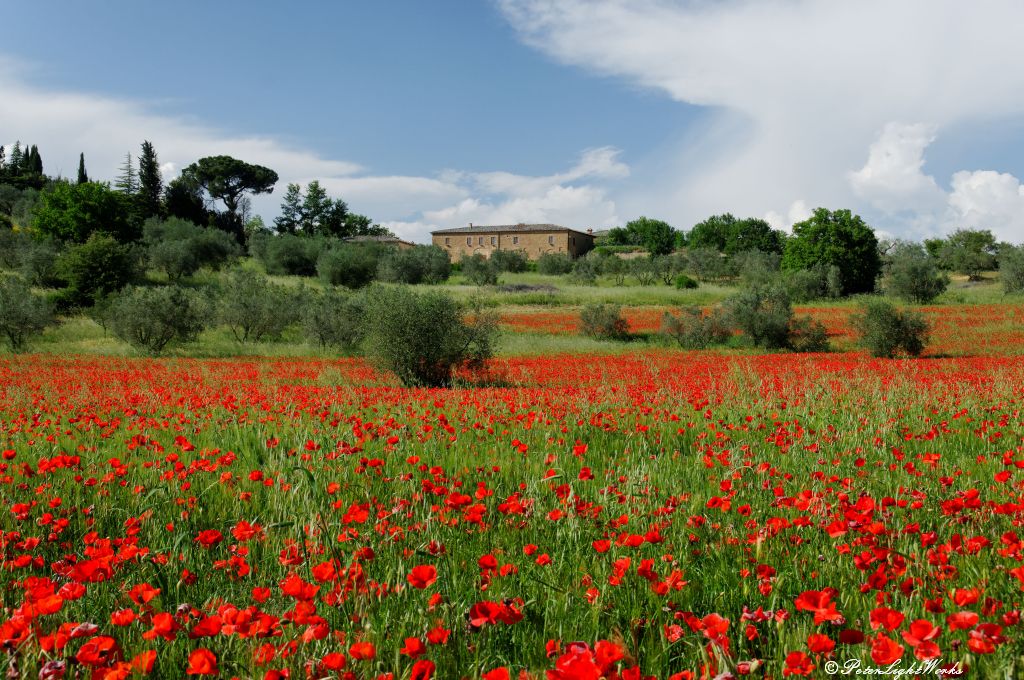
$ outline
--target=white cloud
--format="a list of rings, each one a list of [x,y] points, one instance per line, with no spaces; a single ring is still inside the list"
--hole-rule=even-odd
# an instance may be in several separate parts
[[[1001,239],[1013,242],[1024,242],[1024,187],[1017,178],[1009,174],[990,171],[961,171],[954,174],[952,180],[952,191],[949,197],[949,204],[954,212],[952,226],[990,229]]]
[[[429,231],[440,227],[459,226],[471,220],[479,223],[551,221],[571,226],[612,226],[618,221],[614,202],[609,199],[600,183],[628,177],[629,167],[618,159],[619,150],[608,147],[587,149],[567,171],[543,176],[530,176],[501,171],[478,173],[444,170],[435,177],[368,174],[358,163],[326,158],[313,151],[298,148],[268,136],[230,134],[183,118],[158,113],[144,103],[91,94],[46,90],[29,85],[24,79],[25,65],[0,59],[0,129],[15,133],[22,139],[41,144],[47,173],[67,176],[77,170],[78,154],[84,152],[90,178],[113,180],[127,152],[136,153],[143,139],[152,141],[158,152],[165,179],[170,179],[182,168],[204,155],[227,154],[272,168],[279,173],[278,193],[290,182],[305,184],[317,178],[330,194],[344,199],[353,210],[369,215],[405,238],[429,243]],[[280,193],[253,197],[254,210],[269,218],[278,212]]]
[[[692,223],[711,213],[770,214],[784,224],[785,207],[801,196],[811,206],[928,210],[943,201],[942,192],[920,173],[920,154],[931,134],[960,121],[1024,115],[1024,70],[1012,67],[1024,58],[1018,27],[1024,23],[1024,4],[1013,0],[981,0],[969,4],[953,0],[863,0],[851,3],[807,0],[722,0],[718,2],[651,0],[499,0],[499,6],[525,42],[561,62],[660,91],[680,102],[714,107],[714,121],[707,129],[718,145],[710,149],[691,140],[664,151],[670,171],[656,177],[635,166],[640,186],[632,196],[614,196],[618,204],[660,213],[678,224]],[[888,122],[929,121],[929,126],[892,127],[882,139],[875,138]],[[878,144],[864,165],[864,151],[874,141]],[[847,173],[861,166],[852,185]]]

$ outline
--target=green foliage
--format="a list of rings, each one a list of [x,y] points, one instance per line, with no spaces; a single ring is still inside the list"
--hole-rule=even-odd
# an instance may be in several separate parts
[[[105,310],[106,324],[116,336],[138,349],[153,354],[161,353],[172,341],[185,342],[194,340],[205,327],[211,311],[203,300],[196,292],[178,286],[136,287],[130,286],[113,298]]]
[[[73,246],[62,253],[55,263],[55,276],[64,283],[64,288],[59,294],[57,301],[60,307],[89,307],[99,298],[118,291],[136,279],[140,274],[139,257],[134,247],[120,243],[107,234],[94,233],[82,244]]]
[[[627,242],[643,246],[651,256],[668,254],[672,252],[675,244],[675,232],[669,224],[661,220],[643,217],[627,222],[625,229]]]
[[[698,282],[685,274],[680,274],[676,276],[674,283],[675,287],[680,290],[689,289],[695,289],[699,287]]]
[[[155,148],[151,142],[145,140],[142,144],[142,152],[139,157],[138,188],[136,199],[137,208],[140,218],[144,220],[150,218],[160,216],[163,210],[162,199],[164,191],[162,175],[160,170],[158,157]]]
[[[357,347],[362,341],[364,333],[363,321],[366,305],[366,296],[362,293],[353,294],[343,289],[332,287],[320,293],[311,293],[307,295],[303,305],[302,322],[303,330],[307,339],[316,342],[320,348],[334,347],[351,350]]]
[[[492,356],[497,335],[497,319],[479,309],[468,309],[446,294],[435,291],[417,293],[406,287],[378,287],[367,295],[365,347],[369,358],[380,367],[393,372],[407,386],[441,387],[450,385],[456,370],[480,370]]]
[[[658,272],[654,262],[651,257],[639,257],[628,260],[628,266],[629,272],[637,281],[642,286],[649,286],[656,282]]]
[[[233,271],[223,279],[218,311],[221,323],[228,326],[235,339],[241,342],[258,342],[265,339],[277,339],[285,328],[299,319],[301,308],[296,295],[283,286],[274,284],[256,272],[238,269]]]
[[[706,314],[698,307],[685,307],[676,315],[666,312],[661,320],[660,333],[664,336],[675,341],[684,349],[700,350],[727,342],[732,335],[728,319],[721,309],[716,307]]]
[[[573,261],[567,254],[561,253],[544,253],[537,259],[537,271],[542,274],[551,275],[562,275],[570,273],[573,268]]]
[[[920,245],[913,244],[897,247],[886,256],[886,271],[884,286],[887,293],[907,301],[919,304],[926,304],[932,301],[945,291],[949,283],[949,278],[941,272],[935,262]]]
[[[268,274],[274,275],[315,276],[318,271],[318,263],[323,255],[330,249],[330,242],[325,239],[304,238],[293,234],[285,233],[275,236],[268,235],[259,237],[259,242],[255,241],[251,246],[255,255],[263,264]]]
[[[827,333],[824,325],[808,316],[801,316],[791,318],[788,335],[788,346],[792,351],[802,353],[825,352],[830,350]]]
[[[789,329],[793,314],[788,293],[783,287],[777,285],[752,287],[741,291],[726,302],[731,321],[755,347],[763,347],[769,349],[781,349],[789,346]]]
[[[412,248],[395,248],[380,259],[376,275],[379,280],[393,283],[416,284],[424,283],[435,284],[445,281],[450,277],[452,267],[449,255],[444,249],[437,246],[416,246]]]
[[[776,252],[768,252],[754,249],[739,252],[729,258],[728,263],[731,274],[739,279],[740,283],[745,286],[764,285],[778,280],[781,255]]]
[[[527,270],[529,260],[525,251],[521,250],[496,250],[491,254],[490,259],[499,272],[518,273],[523,272]]]
[[[687,269],[691,272],[702,282],[718,280],[726,277],[728,273],[727,262],[719,251],[709,248],[688,248],[685,254]]]
[[[76,184],[83,184],[89,181],[85,165],[84,157],[84,153],[80,153],[79,165],[78,166]]]
[[[33,227],[38,233],[62,241],[74,243],[83,243],[94,233],[105,232],[122,242],[131,242],[139,237],[138,227],[131,221],[131,199],[103,183],[89,182],[81,184],[73,184],[63,181],[53,182],[41,195],[34,210]]]
[[[214,199],[223,201],[227,210],[227,218],[224,223],[226,230],[233,234],[240,243],[244,241],[244,226],[239,213],[240,199],[247,193],[257,194],[270,193],[278,180],[277,173],[266,167],[247,163],[229,156],[203,157],[182,171],[182,177],[191,185],[201,187]]]
[[[150,265],[154,268],[165,272],[171,280],[177,280],[193,274],[201,268],[206,267],[216,270],[241,254],[239,246],[229,235],[219,230],[201,227],[177,218],[162,220],[152,218],[144,224],[144,240],[147,244]]]
[[[627,340],[630,336],[628,324],[621,314],[621,309],[620,305],[599,303],[600,304],[588,304],[582,309],[580,318],[582,335],[598,339],[617,340]]]
[[[781,265],[784,270],[795,270],[834,266],[838,268],[842,295],[872,292],[881,269],[877,238],[872,229],[858,216],[847,210],[830,211],[819,207],[810,218],[793,226],[793,236],[787,239]]]
[[[316,269],[322,282],[326,285],[341,286],[352,289],[364,287],[374,281],[381,261],[392,249],[372,243],[344,243],[323,251],[317,261]],[[289,238],[303,240],[302,237],[290,237],[286,235],[276,238]]]
[[[30,337],[40,333],[53,322],[52,310],[47,302],[33,292],[25,281],[18,276],[0,276],[0,332],[6,339],[12,351],[22,351],[26,346]]]
[[[210,224],[214,214],[207,208],[201,185],[192,178],[182,175],[169,182],[164,193],[164,208],[168,217],[176,217],[200,225],[206,225]]]
[[[726,214],[712,216],[696,225],[686,236],[688,247],[711,249],[731,256],[746,251],[755,250],[767,253],[781,253],[784,245],[784,236],[782,232],[775,230],[764,220],[756,218],[737,219],[732,214]]]
[[[877,298],[862,306],[858,314],[853,317],[854,328],[858,331],[860,344],[876,357],[891,358],[901,354],[918,357],[924,350],[929,329],[927,322],[921,314],[910,310],[901,310],[889,302]]]
[[[810,269],[787,271],[783,273],[782,281],[792,302],[801,303],[827,298],[837,298],[841,296],[841,275],[838,268],[834,265],[816,266]]]
[[[1005,293],[1018,293],[1024,291],[1024,246],[1002,248],[999,257],[999,276]]]
[[[656,278],[660,279],[664,285],[672,285],[678,275],[682,273],[686,268],[686,258],[681,254],[669,254],[650,258],[652,270]]]
[[[972,281],[981,280],[983,272],[994,269],[997,263],[998,245],[994,236],[990,230],[966,229],[958,229],[947,237],[938,249],[938,258],[944,268],[966,275]]]
[[[476,254],[463,258],[460,263],[462,273],[468,281],[478,286],[491,285],[496,285],[498,282],[499,270],[489,259],[480,254]]]
[[[594,285],[602,271],[601,263],[598,259],[589,257],[583,257],[575,260],[573,264],[573,269],[569,277],[575,282],[586,285]]]

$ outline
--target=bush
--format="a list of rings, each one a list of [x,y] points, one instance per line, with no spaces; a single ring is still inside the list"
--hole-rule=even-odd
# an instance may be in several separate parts
[[[286,327],[298,319],[301,308],[297,303],[296,295],[282,286],[270,283],[264,276],[254,272],[243,270],[235,270],[229,274],[223,282],[219,305],[219,317],[221,322],[229,327],[234,337],[240,342],[258,342],[264,339],[278,338]]]
[[[84,243],[92,234],[102,232],[112,234],[124,242],[136,240],[139,236],[138,229],[139,223],[133,217],[134,211],[131,198],[125,193],[112,189],[105,183],[89,182],[78,184],[72,184],[66,181],[55,181],[41,194],[33,212],[33,226],[38,232],[63,242]]]
[[[629,265],[628,261],[615,255],[601,258],[601,273],[612,277],[616,286],[621,286],[625,284],[625,280],[629,272]]]
[[[449,255],[444,249],[436,246],[416,246],[408,249],[396,249],[380,259],[376,275],[378,280],[394,283],[415,284],[423,283],[434,284],[446,281],[450,276],[452,267]]]
[[[706,248],[689,248],[685,255],[687,268],[701,281],[719,280],[727,275],[727,263],[725,259],[717,250]]]
[[[759,250],[743,250],[729,258],[729,266],[734,276],[738,277],[744,286],[769,285],[773,282],[778,280],[781,255],[776,252],[767,252]]]
[[[668,286],[673,284],[677,276],[682,273],[686,266],[686,259],[681,255],[672,254],[670,255],[663,255],[651,258],[651,265],[654,271],[656,277],[660,279],[664,285]]]
[[[478,286],[489,285],[496,285],[498,281],[498,269],[493,263],[481,254],[475,254],[461,259],[461,265],[462,273],[468,281]]]
[[[802,353],[819,352],[827,352],[830,348],[827,333],[824,325],[808,316],[793,317],[790,323],[788,338],[788,345],[791,350]]]
[[[351,294],[343,289],[331,288],[320,294],[310,294],[304,302],[302,319],[304,332],[308,340],[315,341],[322,349],[331,346],[350,350],[358,346],[364,337],[363,318],[365,313],[366,299],[364,294]]]
[[[595,258],[585,257],[574,260],[573,269],[569,277],[576,283],[587,285],[594,285],[602,270],[601,262]]]
[[[1024,247],[1006,247],[1000,252],[999,263],[999,277],[1006,293],[1016,293],[1024,291]]]
[[[732,323],[736,327],[749,339],[754,346],[775,349],[787,348],[789,344],[789,328],[793,316],[788,292],[782,287],[776,285],[754,287],[743,290],[728,300],[727,305]]]
[[[707,315],[698,307],[688,307],[682,309],[678,316],[666,312],[662,319],[660,333],[664,336],[677,342],[682,348],[698,350],[707,348],[713,345],[722,344],[728,341],[732,334],[728,321],[721,309],[715,308]]]
[[[675,287],[680,290],[687,289],[695,289],[699,287],[698,282],[685,274],[678,274],[675,279]]]
[[[11,350],[17,352],[24,349],[30,337],[40,333],[54,321],[51,309],[47,302],[33,293],[27,283],[19,277],[11,276],[0,276],[0,333],[6,338]]]
[[[332,252],[329,248],[330,243],[327,239],[289,234],[284,234],[264,239],[254,247],[254,252],[262,253],[261,261],[269,275],[315,276],[320,270],[320,262],[327,253]],[[372,270],[376,269],[375,259]]]
[[[322,252],[316,263],[316,269],[322,282],[326,285],[347,287],[353,289],[361,288],[373,282],[376,276],[381,259],[386,250],[375,244],[360,244],[344,244]],[[301,239],[306,237],[291,236],[290,238]]]
[[[98,298],[116,292],[136,279],[140,272],[138,255],[133,247],[119,243],[111,236],[96,232],[83,244],[71,247],[59,256],[55,264],[55,276],[66,285],[56,298],[61,308],[91,306]]]
[[[854,316],[853,324],[860,336],[860,344],[876,357],[891,358],[900,354],[919,356],[923,351],[927,341],[928,325],[923,316],[910,310],[901,310],[889,302],[882,300],[872,300],[862,307],[860,313]]]
[[[537,271],[542,274],[551,275],[562,275],[570,273],[573,268],[573,261],[567,254],[559,253],[545,253],[540,256],[537,261]]]
[[[490,259],[499,272],[518,273],[526,271],[528,266],[528,257],[525,251],[521,250],[496,250],[491,254]]]
[[[172,218],[165,221],[153,218],[144,224],[144,239],[147,243],[150,266],[166,273],[171,280],[177,280],[193,274],[201,268],[206,267],[216,270],[232,259],[240,255],[241,251],[236,241],[227,233],[221,230],[201,227],[179,218]]]
[[[630,336],[627,322],[621,317],[621,309],[619,305],[601,303],[585,305],[581,313],[581,332],[587,336],[600,339],[619,340],[627,340]]]
[[[106,312],[107,324],[115,335],[132,346],[150,353],[160,353],[173,341],[187,342],[195,339],[205,327],[211,311],[202,299],[193,291],[177,286],[160,286],[156,287],[128,287],[111,300]]]
[[[365,348],[371,360],[380,367],[394,373],[407,386],[443,387],[451,384],[454,374],[458,369],[476,370],[482,368],[493,354],[497,333],[496,318],[477,309],[469,310],[447,294],[435,291],[417,293],[406,287],[375,287],[367,296]]]
[[[924,304],[931,302],[945,291],[949,283],[949,277],[940,271],[934,260],[918,245],[899,248],[889,259],[885,281],[886,292],[909,302]]]
[[[655,263],[650,257],[638,257],[628,261],[629,271],[641,286],[648,286],[654,283],[658,274]]]

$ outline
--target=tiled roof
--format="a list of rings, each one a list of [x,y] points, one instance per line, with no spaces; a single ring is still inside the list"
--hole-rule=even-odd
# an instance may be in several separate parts
[[[478,225],[438,230],[430,233],[435,234],[483,233],[511,233],[534,232],[567,232],[584,233],[577,230],[562,226],[553,224],[518,224],[516,225]],[[592,234],[584,234],[589,236]]]
[[[358,236],[349,237],[342,239],[346,242],[370,242],[393,243],[401,243],[411,245],[413,244],[410,243],[393,236],[385,236],[362,235]]]

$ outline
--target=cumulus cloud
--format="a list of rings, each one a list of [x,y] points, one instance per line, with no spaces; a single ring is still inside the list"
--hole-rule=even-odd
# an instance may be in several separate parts
[[[971,4],[952,0],[863,0],[853,3],[798,0],[672,2],[668,0],[499,0],[499,6],[526,43],[566,64],[656,90],[680,102],[712,107],[716,118],[707,131],[719,141],[717,148],[696,151],[692,139],[664,152],[678,161],[666,175],[644,177],[644,168],[633,168],[646,187],[641,193],[649,211],[655,210],[685,225],[714,212],[766,215],[785,223],[789,205],[800,198],[814,206],[879,208],[885,215],[907,210],[926,213],[943,199],[942,191],[920,172],[920,153],[934,133],[960,121],[1024,115],[1024,70],[1009,67],[1024,58],[1024,47],[1016,27],[1024,23],[1024,4],[1011,0],[980,0]],[[639,201],[616,194],[618,204],[633,206]],[[915,220],[890,218],[893,224],[909,224]],[[892,126],[876,139],[890,121],[910,121]],[[863,153],[874,143],[866,165]]]
[[[969,228],[990,228],[1000,239],[1012,242],[1024,242],[1024,188],[1019,179],[1009,174],[990,171],[960,171],[953,175],[949,204],[953,211],[954,226]]]

